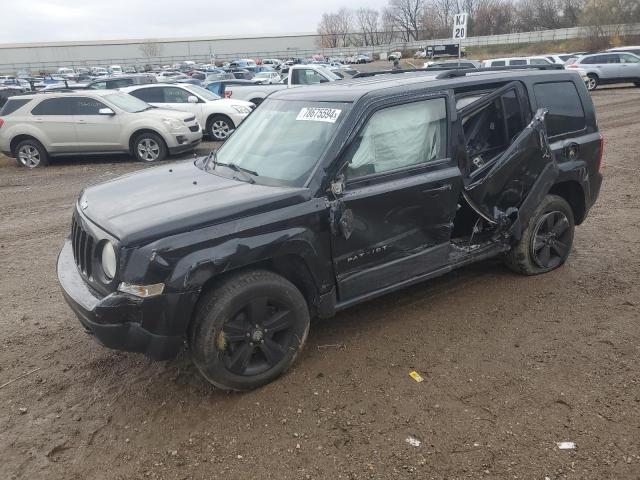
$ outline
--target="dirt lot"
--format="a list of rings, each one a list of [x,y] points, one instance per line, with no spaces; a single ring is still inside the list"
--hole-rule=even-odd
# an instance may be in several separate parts
[[[594,95],[602,131],[606,135],[605,178],[600,200],[578,232],[570,261],[564,268],[542,277],[524,278],[511,273],[495,261],[485,262],[351,309],[313,327],[306,350],[292,371],[274,383],[249,394],[225,394],[206,385],[185,354],[173,362],[153,363],[139,355],[107,351],[85,334],[60,295],[54,267],[59,247],[68,232],[73,201],[84,186],[144,167],[126,159],[59,160],[50,168],[27,171],[5,157],[0,158],[0,339],[0,478],[131,479],[144,478],[189,479],[459,478],[594,479],[640,478],[640,227],[640,196],[638,166],[640,88],[599,89]],[[557,450],[558,441],[575,441],[576,450]],[[407,373],[417,369],[426,380],[417,384]],[[410,434],[423,442],[418,448],[404,442]],[[3,386],[26,372],[31,374]]]

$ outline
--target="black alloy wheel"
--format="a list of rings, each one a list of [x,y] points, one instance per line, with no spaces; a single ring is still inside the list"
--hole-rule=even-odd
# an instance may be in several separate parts
[[[251,376],[260,374],[274,367],[284,359],[294,333],[293,326],[292,311],[285,306],[278,304],[277,300],[266,297],[259,297],[252,300],[231,318],[225,322],[216,339],[218,346],[222,352],[224,364],[229,371],[237,375]]]
[[[539,267],[549,271],[564,263],[569,254],[573,235],[570,227],[570,223],[565,214],[560,211],[555,211],[544,214],[539,220],[534,230],[531,243],[531,254],[534,261]]]
[[[202,296],[196,311],[189,333],[189,344],[194,362],[205,378],[215,386],[223,389],[242,391],[256,388],[273,380],[283,373],[292,365],[305,342],[309,330],[310,318],[307,302],[302,294],[293,284],[283,277],[271,271],[256,270],[235,273]]]

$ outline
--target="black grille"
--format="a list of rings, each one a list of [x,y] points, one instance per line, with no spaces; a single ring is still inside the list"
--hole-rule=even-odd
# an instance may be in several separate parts
[[[198,126],[200,125],[194,125],[196,126],[190,126],[189,129],[191,132],[198,132],[200,127]]]
[[[73,253],[75,261],[81,273],[85,274],[89,278],[92,273],[92,264],[93,252],[95,244],[94,238],[82,228],[82,225],[73,218],[72,223],[72,228],[71,232]]]

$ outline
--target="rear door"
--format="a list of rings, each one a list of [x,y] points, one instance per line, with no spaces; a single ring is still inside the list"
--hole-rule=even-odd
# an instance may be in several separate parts
[[[448,151],[448,131],[447,96],[436,96],[407,103],[393,104],[370,111],[366,123],[352,141],[342,160],[347,166],[345,170],[346,186],[338,201],[341,229],[332,235],[332,248],[340,301],[346,301],[394,285],[443,266],[448,262],[452,225],[462,184],[460,170]]]
[[[526,89],[518,82],[513,82],[461,109],[459,115],[465,137],[468,165],[465,181],[464,196],[471,207],[485,219],[509,229],[518,238],[536,206],[558,177],[558,168],[548,142],[545,124],[546,110],[540,108],[529,122]]]
[[[47,98],[42,101],[31,110],[31,115],[36,126],[42,133],[43,137],[38,139],[43,142],[46,149],[52,153],[72,152],[77,151],[77,137],[73,112],[75,102],[73,98],[69,97],[58,97],[56,98]]]

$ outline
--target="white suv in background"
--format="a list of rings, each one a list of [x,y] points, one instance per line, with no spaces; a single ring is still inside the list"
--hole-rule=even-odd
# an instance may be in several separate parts
[[[204,88],[195,85],[185,84],[155,84],[151,85],[140,85],[123,88],[120,90],[155,106],[189,112],[195,115],[207,134],[216,141],[224,141],[233,131],[251,112],[256,107],[253,103],[241,100],[229,99],[224,99]]]
[[[50,156],[113,153],[129,153],[141,161],[149,162],[163,159],[167,156],[192,150],[202,141],[202,131],[194,115],[170,110],[157,109],[134,97],[114,90],[79,90],[51,93],[40,93],[10,97],[0,111],[0,151],[9,156],[15,156],[19,164],[31,168],[47,165]]]
[[[640,56],[627,52],[609,51],[595,54],[584,55],[577,58],[568,60],[564,67],[567,69],[576,69],[584,71],[588,77],[587,86],[588,90],[594,90],[598,85],[607,84],[633,82],[636,86],[640,87]]]
[[[484,61],[482,66],[485,67],[517,66],[536,65],[551,65],[553,62],[542,56],[534,56],[530,57],[515,57],[501,58],[489,59]]]

